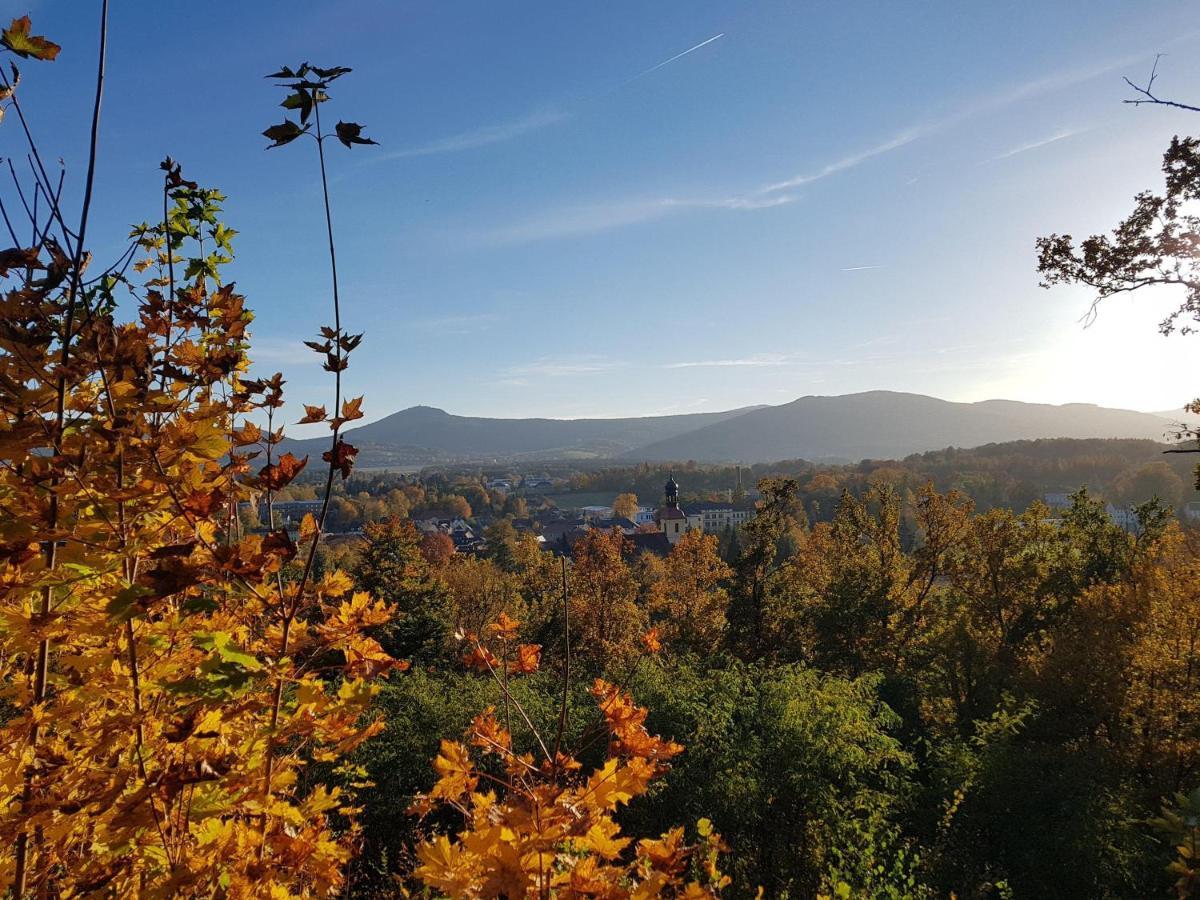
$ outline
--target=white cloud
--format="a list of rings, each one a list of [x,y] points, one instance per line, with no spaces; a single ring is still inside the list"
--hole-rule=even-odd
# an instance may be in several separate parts
[[[508,367],[502,370],[503,383],[513,386],[523,386],[528,384],[528,379],[582,376],[599,374],[625,367],[627,363],[610,360],[598,356],[584,355],[561,358],[544,357],[531,362]]]
[[[780,354],[758,354],[748,357],[679,362],[662,365],[668,369],[701,368],[754,367],[774,367],[792,364],[792,357]]]
[[[523,117],[506,122],[488,125],[432,141],[426,144],[379,155],[373,159],[379,161],[466,151],[509,141],[529,133],[563,121],[569,117],[568,113],[556,110],[544,110],[531,113]]]
[[[302,338],[264,337],[253,336],[251,340],[250,358],[255,367],[313,365],[323,362],[325,358],[304,345]]]
[[[1090,129],[1064,129],[1044,138],[1021,144],[986,160],[988,162],[992,162],[1004,160],[1022,153],[1040,148],[1085,132]]]
[[[520,243],[592,234],[653,220],[686,211],[703,210],[753,211],[781,206],[792,202],[795,198],[789,195],[766,197],[751,195],[715,197],[679,197],[639,198],[553,210],[477,235],[481,242],[489,244]]]
[[[887,153],[911,143],[925,134],[928,129],[914,126],[882,142],[864,150],[850,154],[832,162],[813,172],[800,174],[784,180],[765,186],[758,191],[764,194],[796,188],[853,168],[873,158]]]

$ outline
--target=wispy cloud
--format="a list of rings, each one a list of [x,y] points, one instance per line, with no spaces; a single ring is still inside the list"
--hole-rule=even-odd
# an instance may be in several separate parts
[[[529,133],[561,122],[570,117],[569,113],[558,110],[541,110],[513,120],[483,126],[412,147],[376,156],[375,161],[389,160],[466,151],[510,141]]]
[[[324,361],[324,356],[320,356],[304,345],[302,338],[268,337],[254,336],[251,362],[256,366],[289,366],[314,365]]]
[[[796,202],[795,190],[843,173],[977,116],[1035,97],[1074,86],[1139,62],[1141,56],[1124,56],[1091,66],[1071,69],[1032,79],[979,97],[946,114],[913,123],[877,143],[849,153],[819,167],[752,189],[729,194],[699,192],[694,196],[645,197],[554,209],[471,236],[483,244],[510,244],[589,235],[658,219],[685,211],[710,210],[760,210]],[[997,158],[1005,158],[1080,132],[1061,132],[1045,140],[1014,148]],[[649,73],[721,38],[721,33],[640,73],[636,78]],[[842,271],[860,271],[876,266],[848,267]]]
[[[511,366],[501,370],[500,376],[510,385],[527,385],[530,379],[568,377],[600,374],[625,367],[626,363],[592,355],[583,355],[559,358],[543,357],[528,363]]]
[[[689,210],[721,210],[752,211],[785,205],[796,199],[790,195],[766,196],[753,194],[713,198],[695,197],[679,197],[639,198],[572,207],[550,211],[476,235],[481,242],[487,244],[504,244],[529,242],[586,235],[649,221]]]
[[[1034,150],[1083,133],[1091,129],[1064,129],[1044,138],[1021,144],[990,158],[984,162],[994,162],[1004,160],[1025,152]]]
[[[913,142],[925,134],[928,129],[913,126],[869,148],[847,155],[812,172],[799,174],[787,179],[767,185],[760,189],[760,193],[772,193],[803,186],[856,167],[873,158],[890,152]]]
[[[746,367],[774,367],[792,364],[792,358],[782,354],[757,354],[749,357],[676,362],[662,365],[662,367],[668,369]]]

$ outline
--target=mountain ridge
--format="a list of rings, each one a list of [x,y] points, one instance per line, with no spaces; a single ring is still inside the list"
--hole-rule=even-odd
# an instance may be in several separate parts
[[[830,459],[899,458],[914,452],[1036,438],[1148,438],[1162,441],[1169,431],[1169,420],[1161,415],[1080,403],[1054,405],[999,399],[968,402],[949,401],[914,393],[880,390],[840,395],[807,395],[776,406],[750,406],[717,412],[605,419],[497,418],[457,415],[433,406],[416,405],[345,432],[346,439],[359,448],[359,465],[370,468],[462,462],[524,461],[579,458],[628,461],[772,462],[784,459]],[[324,452],[327,438],[285,441],[284,449],[299,454]]]

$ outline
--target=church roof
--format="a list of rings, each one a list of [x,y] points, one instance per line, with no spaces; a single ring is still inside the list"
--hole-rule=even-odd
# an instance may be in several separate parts
[[[668,519],[686,519],[687,515],[684,511],[677,507],[672,507],[668,506],[658,510],[656,516],[659,520]]]

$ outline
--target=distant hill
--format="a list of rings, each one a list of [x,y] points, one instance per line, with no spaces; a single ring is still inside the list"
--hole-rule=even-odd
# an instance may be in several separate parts
[[[1159,415],[1083,404],[1051,405],[999,400],[960,404],[915,394],[876,391],[838,396],[807,396],[783,405],[751,407],[713,413],[615,419],[509,419],[457,416],[436,408],[420,406],[402,410],[376,422],[349,430],[345,437],[359,449],[358,465],[377,468],[451,463],[581,459],[619,459],[629,461],[768,462],[791,459],[856,461],[865,458],[899,458],[918,451],[1040,438],[1142,438],[1162,441],[1169,430],[1169,420]],[[325,438],[287,442],[285,450],[317,456],[327,448]]]
[[[669,439],[700,428],[732,419],[761,407],[749,407],[722,412],[615,419],[508,419],[458,416],[433,407],[415,406],[398,412],[370,424],[348,430],[345,437],[359,449],[358,465],[369,467],[433,464],[447,462],[550,458],[614,458],[637,447]],[[287,442],[285,448],[292,452],[318,455],[328,447],[326,438]]]
[[[787,404],[750,411],[732,421],[713,423],[689,432],[642,446],[625,454],[627,459],[650,460],[693,459],[700,462],[760,462],[794,458],[829,459],[900,458],[912,453],[951,446],[964,448],[1008,441],[1043,438],[1143,438],[1162,441],[1170,423],[1159,415],[1083,404],[1050,405],[998,400],[964,403],[945,401],[922,395],[884,391],[873,391],[839,396],[806,396]]]

